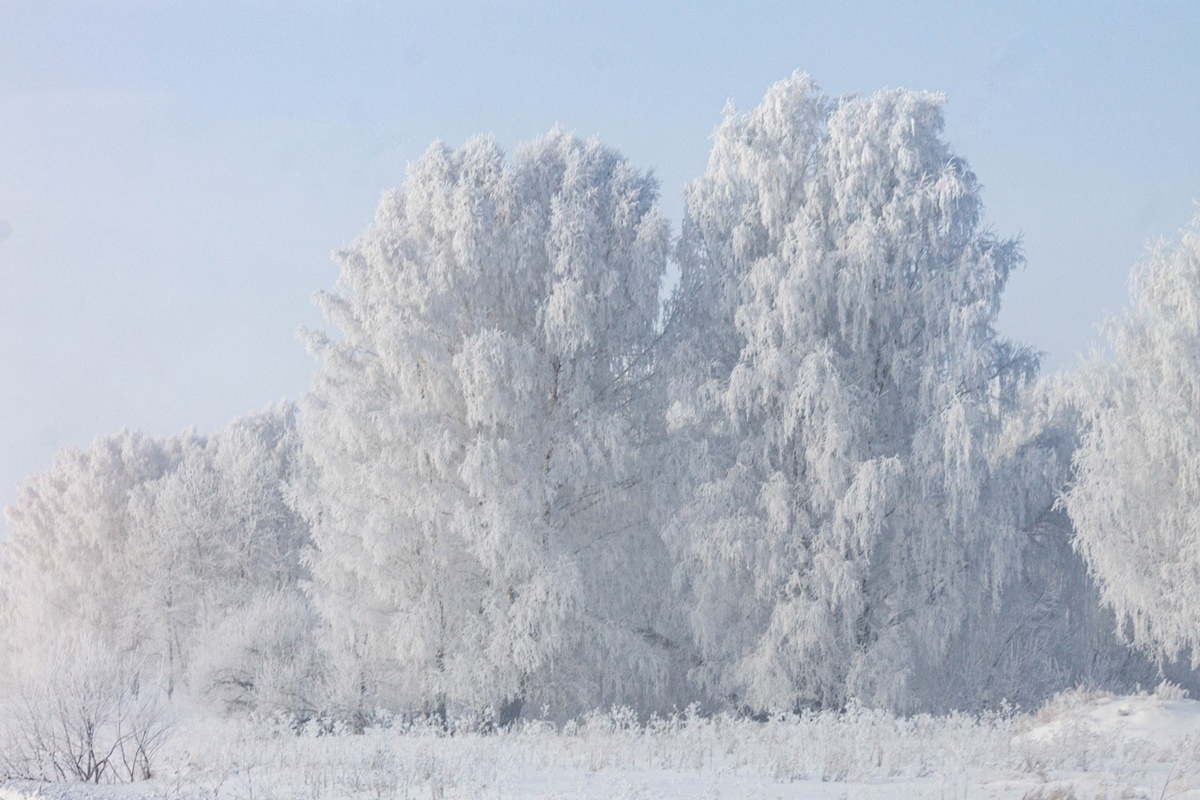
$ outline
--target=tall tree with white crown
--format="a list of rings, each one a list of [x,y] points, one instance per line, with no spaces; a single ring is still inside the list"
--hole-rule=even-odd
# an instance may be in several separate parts
[[[345,706],[512,710],[525,701],[563,713],[618,702],[644,706],[662,703],[672,654],[661,626],[666,553],[654,527],[644,523],[649,482],[638,451],[645,427],[639,388],[650,371],[660,285],[669,249],[668,226],[656,207],[657,183],[607,147],[557,131],[519,149],[510,161],[490,140],[474,139],[458,152],[437,143],[411,168],[403,190],[384,196],[374,223],[340,259],[338,289],[320,298],[327,319],[341,334],[311,337],[322,364],[305,404],[304,436],[312,470],[299,498],[314,531],[314,594],[346,676]]]
[[[1036,372],[1036,357],[998,338],[993,326],[1006,276],[1020,261],[1018,247],[981,229],[979,184],[942,138],[941,96],[901,90],[830,100],[804,75],[776,84],[750,114],[729,112],[715,134],[707,173],[689,188],[680,252],[682,280],[671,304],[669,374],[676,400],[668,414],[696,486],[666,533],[679,562],[676,579],[692,605],[691,623],[701,659],[693,676],[724,701],[759,709],[840,704],[850,699],[900,708],[917,706],[921,666],[938,660],[970,613],[995,605],[1019,552],[1019,514],[993,502],[989,450],[1023,383]]]

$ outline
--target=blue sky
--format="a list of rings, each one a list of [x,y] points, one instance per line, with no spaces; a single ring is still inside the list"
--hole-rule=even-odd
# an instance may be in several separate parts
[[[303,393],[314,366],[294,337],[297,326],[321,324],[309,296],[337,278],[330,255],[370,222],[380,192],[403,182],[404,168],[436,138],[457,146],[474,133],[491,133],[505,146],[542,134],[556,124],[603,140],[661,177],[664,208],[677,222],[683,184],[703,171],[712,129],[727,100],[749,109],[772,82],[804,69],[833,94],[902,86],[947,93],[947,136],[983,181],[987,220],[999,235],[1021,235],[1029,264],[1011,280],[1000,322],[1003,332],[1046,352],[1047,369],[1071,366],[1094,338],[1096,324],[1124,303],[1129,269],[1152,239],[1173,235],[1196,213],[1200,179],[1200,3],[697,3],[69,2],[0,2],[0,502],[10,503],[22,476],[47,468],[55,451],[128,426],[168,435],[191,425],[210,433],[233,417]]]

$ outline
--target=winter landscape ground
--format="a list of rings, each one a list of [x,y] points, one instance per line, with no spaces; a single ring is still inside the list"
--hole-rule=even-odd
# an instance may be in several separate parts
[[[533,722],[500,732],[455,731],[420,723],[382,725],[357,735],[192,714],[180,723],[159,756],[155,777],[135,785],[70,785],[15,782],[0,785],[1,800],[42,798],[228,800],[300,798],[645,798],[1022,798],[1042,800],[1200,797],[1200,704],[1166,685],[1156,692],[1122,696],[1078,691],[1060,695],[1036,713],[897,717],[885,712],[859,709],[756,721],[726,716],[683,715],[640,724],[631,713],[595,714],[560,727]]]

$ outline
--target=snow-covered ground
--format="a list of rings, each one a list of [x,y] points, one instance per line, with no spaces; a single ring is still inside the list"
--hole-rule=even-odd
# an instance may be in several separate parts
[[[1034,714],[902,718],[866,710],[782,718],[768,722],[689,716],[640,724],[628,714],[597,715],[561,728],[533,723],[500,734],[462,733],[447,736],[427,727],[398,725],[353,735],[296,734],[282,726],[188,715],[157,759],[157,775],[149,781],[120,787],[15,783],[0,786],[0,800],[40,798],[155,798],[255,800],[346,798],[1025,798],[1041,800],[1200,797],[1200,702],[1184,699],[1168,689],[1132,696],[1075,692],[1062,695]]]

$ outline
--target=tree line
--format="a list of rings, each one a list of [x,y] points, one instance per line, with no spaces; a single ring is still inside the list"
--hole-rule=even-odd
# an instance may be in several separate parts
[[[1157,249],[1134,272],[1131,310],[1105,328],[1111,351],[1062,376],[1039,377],[1039,355],[994,330],[1006,279],[1022,262],[1020,246],[983,226],[980,183],[943,137],[942,96],[902,90],[833,98],[799,74],[777,84],[749,114],[730,110],[716,130],[706,172],[686,188],[684,221],[677,237],[657,206],[658,182],[609,147],[558,130],[507,155],[490,139],[431,147],[380,205],[374,223],[341,254],[338,284],[317,297],[330,328],[304,334],[318,366],[307,396],[234,421],[216,434],[156,438],[128,430],[58,454],[50,471],[27,478],[8,516],[11,535],[0,560],[0,665],[11,679],[40,675],[65,640],[85,640],[125,659],[134,652],[160,665],[168,685],[226,707],[363,721],[378,712],[562,717],[619,705],[650,714],[693,705],[751,713],[864,704],[906,712],[1025,705],[1080,682],[1120,688],[1172,678],[1194,686],[1200,613],[1193,601],[1200,573],[1200,227]],[[679,277],[665,303],[659,299],[669,269]]]

